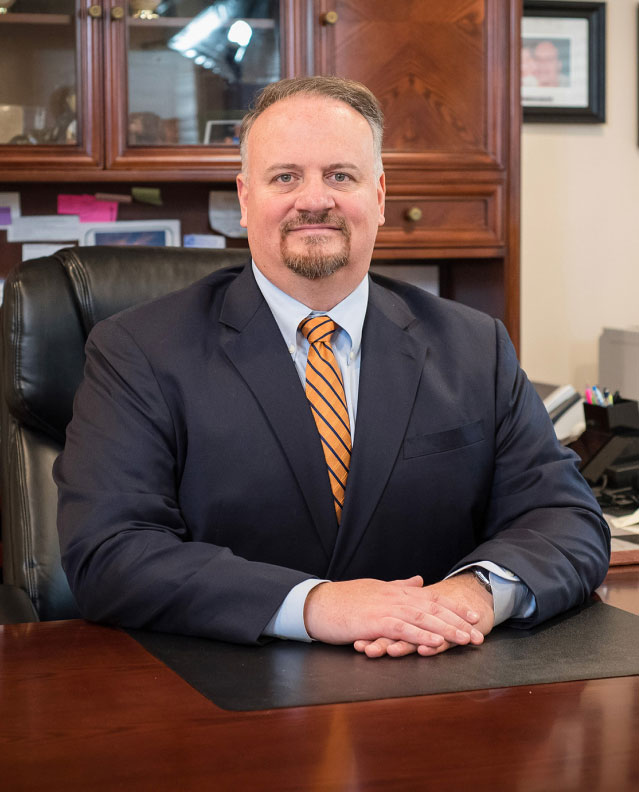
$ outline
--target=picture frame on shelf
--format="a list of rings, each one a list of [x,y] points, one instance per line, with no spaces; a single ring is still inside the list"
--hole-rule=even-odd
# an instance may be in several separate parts
[[[204,133],[203,144],[208,145],[239,145],[239,129],[241,125],[242,119],[216,119],[206,121]]]
[[[521,96],[524,122],[551,123],[605,123],[605,38],[606,2],[556,2],[552,0],[524,0],[521,35]]]
[[[143,221],[125,221],[86,223],[82,224],[83,233],[79,244],[85,246],[102,245],[118,245],[129,246],[133,245],[150,246],[173,246],[180,247],[181,241],[180,220],[147,220]]]

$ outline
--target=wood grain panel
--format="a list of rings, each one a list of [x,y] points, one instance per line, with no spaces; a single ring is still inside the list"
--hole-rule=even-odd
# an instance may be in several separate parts
[[[486,246],[495,249],[504,245],[501,198],[501,187],[494,185],[467,185],[457,188],[454,193],[433,185],[410,195],[388,195],[386,201],[386,224],[379,229],[376,246],[380,251],[385,248],[418,247],[426,248],[448,246],[460,249]],[[408,220],[406,213],[412,206],[422,211],[422,218],[416,222]]]
[[[330,9],[339,13],[336,25],[318,27],[317,42],[317,71],[351,77],[365,83],[381,101],[386,117],[385,151],[392,155],[419,154],[421,166],[428,167],[432,158],[441,165],[441,154],[452,162],[500,167],[503,146],[502,113],[507,77],[505,58],[507,50],[503,23],[504,3],[493,0],[452,0],[442,3],[407,0],[399,5],[383,0],[318,0],[318,14]],[[503,64],[495,70],[495,62]]]

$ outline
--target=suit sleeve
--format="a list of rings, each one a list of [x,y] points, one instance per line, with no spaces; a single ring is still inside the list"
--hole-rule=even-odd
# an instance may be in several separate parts
[[[483,534],[478,547],[455,567],[482,560],[490,560],[512,571],[526,584],[535,596],[537,609],[529,619],[510,621],[528,627],[584,602],[602,581],[608,569],[610,553],[610,532],[592,492],[578,470],[578,456],[570,450],[560,445],[544,406],[518,363],[514,349],[502,324],[496,320],[497,332],[496,342],[495,409],[496,435],[494,474]]]
[[[77,393],[64,451],[54,465],[54,477],[59,488],[58,522],[63,566],[79,606],[85,618],[132,628],[143,628],[248,643],[259,641],[263,630],[291,588],[310,575],[273,565],[249,561],[233,554],[228,548],[192,541],[181,512],[178,493],[180,471],[175,409],[170,409],[152,365],[125,329],[110,319],[95,327],[87,343],[85,378]]]

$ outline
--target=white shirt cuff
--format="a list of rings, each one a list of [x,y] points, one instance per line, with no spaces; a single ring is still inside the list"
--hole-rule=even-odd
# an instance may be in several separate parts
[[[511,571],[493,562],[487,561],[474,562],[456,570],[449,577],[456,575],[473,566],[480,566],[488,572],[493,595],[494,624],[497,625],[511,618],[526,618],[532,615],[536,609],[536,600],[529,588]]]
[[[316,586],[327,581],[315,578],[311,578],[301,582],[292,588],[280,606],[263,631],[264,636],[308,642],[313,640],[307,633],[304,622],[304,605],[309,592]]]

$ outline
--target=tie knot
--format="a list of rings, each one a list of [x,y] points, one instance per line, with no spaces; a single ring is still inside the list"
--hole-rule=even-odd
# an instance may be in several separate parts
[[[330,344],[330,337],[337,327],[336,323],[326,315],[309,316],[300,323],[299,328],[306,339],[312,344],[322,341]]]

